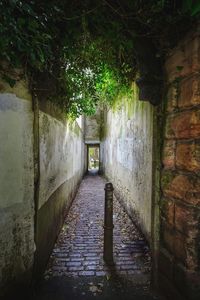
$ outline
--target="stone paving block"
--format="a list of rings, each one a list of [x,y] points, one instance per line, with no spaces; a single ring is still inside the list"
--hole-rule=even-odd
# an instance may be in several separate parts
[[[96,261],[84,261],[83,264],[83,266],[87,266],[85,267],[89,266],[93,266],[97,267],[98,266],[98,262]]]
[[[91,253],[84,253],[83,255],[86,257],[98,257],[98,255],[99,254],[95,253],[89,252]]]
[[[86,265],[85,270],[92,271],[96,271],[97,268],[96,265],[89,265],[91,266],[87,266]]]
[[[106,271],[97,271],[96,274],[96,276],[105,276],[106,275]]]
[[[80,258],[81,256],[81,254],[79,253],[72,253],[71,255],[70,253],[70,258]]]
[[[83,271],[84,269],[84,267],[82,266],[70,266],[72,267],[68,267],[68,271],[71,271],[69,272],[74,271]]]
[[[70,261],[73,262],[80,262],[84,261],[84,258],[82,257],[70,257]]]
[[[78,275],[83,276],[94,276],[95,274],[95,272],[91,271],[81,271],[83,272],[79,272]]]

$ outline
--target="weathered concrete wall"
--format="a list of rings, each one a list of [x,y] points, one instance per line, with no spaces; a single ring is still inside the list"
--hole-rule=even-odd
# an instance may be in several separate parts
[[[173,50],[166,63],[166,71],[168,79],[168,92],[166,98],[166,116],[163,153],[162,188],[161,211],[161,244],[159,266],[159,282],[166,295],[171,299],[200,299],[200,190],[200,82],[200,33],[199,29],[196,33],[190,34]],[[173,291],[173,295],[169,294]]]
[[[28,91],[26,82],[21,81],[16,84],[15,88],[11,89],[5,82],[1,81],[0,86],[1,93],[0,96],[0,185],[0,295],[4,290],[4,285],[10,285],[14,282],[21,282],[30,280],[33,263],[34,249],[34,173],[33,150],[33,117],[31,97]]]
[[[76,122],[72,123],[66,121],[66,119],[57,118],[57,119],[48,113],[40,110],[39,113],[39,140],[40,172],[39,189],[38,206],[37,229],[36,248],[37,246],[36,257],[36,275],[40,275],[46,265],[47,261],[64,220],[64,216],[72,201],[79,183],[85,170],[85,147],[83,139],[83,131]]]
[[[0,137],[1,141],[0,146],[0,295],[5,293],[9,290],[14,292],[13,286],[22,283],[29,284],[33,275],[38,277],[44,269],[63,221],[65,213],[71,203],[79,183],[85,170],[85,145],[83,141],[83,131],[77,123],[66,122],[66,117],[57,108],[41,102],[39,110],[33,103],[33,99],[29,92],[27,83],[19,79],[15,73],[18,80],[14,88],[0,80]]]
[[[103,167],[105,174],[108,178],[114,184],[115,192],[118,197],[126,208],[128,212],[131,216],[135,216],[144,233],[148,239],[150,239],[151,225],[151,208],[152,204],[151,200],[152,178],[152,153],[153,107],[148,103],[139,101],[137,88],[134,84],[134,94],[132,99],[121,99],[120,103],[116,108],[105,113],[104,121],[103,140],[101,147],[101,156],[103,159]]]
[[[101,119],[102,121],[101,111],[99,108],[94,115],[85,117],[85,142],[88,143],[92,144],[93,143],[98,143],[100,142],[101,128]]]

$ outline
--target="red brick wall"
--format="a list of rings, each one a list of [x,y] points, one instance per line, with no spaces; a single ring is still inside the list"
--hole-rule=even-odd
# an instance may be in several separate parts
[[[166,63],[166,72],[168,84],[168,89],[165,101],[166,101],[165,116],[166,120],[164,128],[164,142],[162,156],[163,170],[162,168],[161,183],[162,194],[161,203],[161,227],[159,265],[159,282],[166,295],[171,299],[200,299],[200,27],[196,32],[189,35],[181,42],[177,48],[173,50]]]

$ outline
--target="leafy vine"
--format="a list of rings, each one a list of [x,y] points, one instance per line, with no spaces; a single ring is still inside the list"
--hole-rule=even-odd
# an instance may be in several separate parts
[[[83,113],[90,114],[94,112],[98,102],[104,102],[111,105],[119,93],[130,91],[130,83],[140,69],[136,44],[138,38],[151,40],[155,50],[153,55],[161,61],[169,50],[198,19],[200,11],[200,1],[186,0],[116,0],[83,0],[51,0],[47,1],[31,0],[0,0],[1,17],[0,22],[0,59],[9,63],[11,67],[22,67],[25,74],[29,76],[32,83],[32,90],[41,98],[45,97],[61,106],[63,110],[75,117]],[[9,77],[1,66],[0,73],[12,86],[15,82],[15,78]]]

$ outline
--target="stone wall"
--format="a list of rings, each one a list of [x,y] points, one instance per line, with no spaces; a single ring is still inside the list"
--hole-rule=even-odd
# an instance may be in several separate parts
[[[21,283],[30,281],[31,277],[34,255],[34,171],[33,148],[33,116],[31,95],[29,94],[27,85],[25,81],[18,82],[14,88],[10,88],[6,83],[1,80],[0,83],[0,141],[0,295],[4,290],[5,285],[9,287],[15,282]]]
[[[142,102],[138,100],[138,90],[135,84],[133,86],[133,97],[130,99],[121,99],[120,103],[116,104],[116,107],[104,113],[103,136],[103,140],[101,146],[101,156],[103,160],[103,169],[106,176],[113,184],[115,189],[115,193],[125,207],[129,214],[136,219],[146,237],[150,240],[151,232],[151,215],[152,203],[151,199],[152,191],[152,150],[153,128],[153,108],[148,102]]]
[[[200,176],[200,74],[200,30],[186,37],[173,51],[166,62],[166,71],[168,82],[168,91],[166,99],[166,120],[164,130],[163,161],[163,166],[161,182],[162,188],[161,211],[161,233],[159,267],[159,282],[166,295],[174,299],[200,299]],[[174,296],[169,295],[169,291],[174,291]]]

